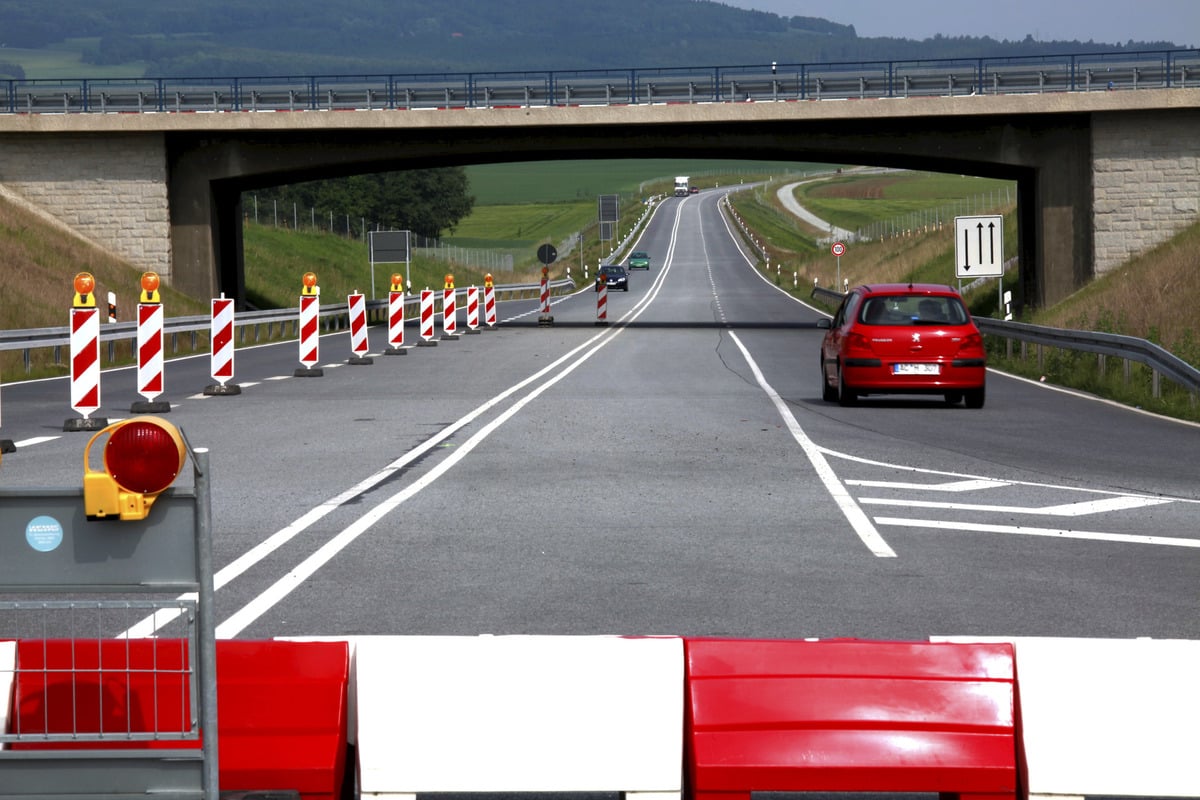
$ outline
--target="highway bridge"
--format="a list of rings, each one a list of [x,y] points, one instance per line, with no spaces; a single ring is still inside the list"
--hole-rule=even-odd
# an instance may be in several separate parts
[[[1192,223],[1200,212],[1196,173],[1200,150],[1194,132],[1200,123],[1200,50],[1162,52],[849,64],[788,64],[661,70],[276,78],[8,81],[0,85],[0,187],[191,294],[243,298],[240,193],[262,186],[342,175],[429,166],[546,159],[656,157],[769,159],[877,165],[981,175],[1017,181],[1021,290],[1017,306],[1050,304]]]
[[[974,411],[928,398],[870,397],[848,408],[820,399],[818,312],[765,281],[718,209],[719,190],[662,202],[635,246],[651,254],[651,270],[608,299],[608,326],[596,326],[597,298],[589,286],[553,301],[553,326],[540,326],[538,300],[505,302],[496,329],[387,357],[380,328],[370,330],[373,364],[352,367],[345,333],[321,338],[323,377],[297,378],[295,342],[238,350],[235,396],[206,396],[211,371],[206,357],[168,361],[163,398],[192,447],[207,447],[215,592],[212,615],[237,720],[262,738],[230,741],[227,788],[249,788],[281,754],[311,752],[297,738],[271,747],[270,721],[289,720],[311,740],[328,730],[335,755],[356,734],[359,748],[340,772],[331,757],[322,774],[355,777],[378,796],[457,791],[650,792],[654,797],[747,796],[750,791],[920,791],[1003,797],[1200,797],[1193,756],[1200,582],[1200,428],[1041,384],[990,372],[986,407]],[[61,432],[70,394],[65,379],[5,385],[2,431],[19,445],[0,465],[1,501],[36,487],[78,487],[83,434]],[[314,647],[307,662],[265,646],[277,636],[354,642],[357,725],[327,695],[328,680],[346,696],[347,664]],[[179,636],[178,615],[159,618],[127,609],[85,627],[92,637]],[[40,641],[63,633],[58,617],[0,609],[0,638]],[[115,420],[137,399],[133,369],[104,372],[101,414]],[[803,673],[816,684],[778,683],[767,694],[796,700],[738,706],[735,673],[744,668],[745,688]],[[940,657],[906,645],[944,639],[1015,642],[1015,651],[981,645]],[[723,756],[754,740],[775,755],[751,769]],[[802,750],[776,745],[801,719],[814,736]],[[855,650],[831,684],[818,673],[840,647]],[[903,733],[863,732],[843,751],[848,729],[879,724],[884,716]],[[817,640],[845,638],[811,663],[796,659]],[[326,677],[287,690],[305,662]],[[902,675],[949,693],[899,690]],[[126,522],[80,523],[99,537]],[[962,733],[973,743],[949,756],[948,742]],[[787,655],[758,650],[757,639],[775,640]],[[266,723],[252,719],[256,707],[273,709]],[[281,679],[262,681],[267,664]]]

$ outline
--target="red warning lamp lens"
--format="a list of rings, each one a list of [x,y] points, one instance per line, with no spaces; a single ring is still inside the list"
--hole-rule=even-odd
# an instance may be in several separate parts
[[[160,286],[160,278],[158,274],[152,271],[143,273],[140,282],[142,288],[145,292],[152,293],[158,290]]]
[[[317,284],[317,276],[312,272],[306,272],[302,278],[303,286],[311,288]]]
[[[184,462],[184,452],[181,441],[169,431],[156,424],[134,420],[123,425],[113,431],[104,448],[103,460],[105,468],[119,486],[128,491],[140,493],[153,493],[160,492],[170,486],[177,476]]]

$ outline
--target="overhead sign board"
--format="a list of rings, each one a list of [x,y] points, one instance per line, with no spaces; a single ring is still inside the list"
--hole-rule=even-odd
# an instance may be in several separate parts
[[[370,257],[371,263],[406,263],[410,261],[410,231],[369,231]]]
[[[619,221],[619,195],[600,195],[598,201],[598,218],[601,223],[608,222],[615,222]]]
[[[956,278],[999,277],[1003,275],[1003,217],[999,215],[955,216],[955,254]]]

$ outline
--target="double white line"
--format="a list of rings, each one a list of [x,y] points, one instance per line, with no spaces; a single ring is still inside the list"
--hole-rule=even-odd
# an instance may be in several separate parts
[[[642,314],[658,295],[670,270],[681,217],[676,213],[668,254],[649,291],[613,327],[597,334],[537,372],[495,396],[364,480],[315,507],[293,522],[278,531],[214,574],[214,589],[220,590],[321,519],[376,487],[493,409],[534,384],[538,384],[448,455],[419,479],[377,505],[341,531],[216,628],[217,638],[233,638],[278,603],[380,520],[433,483],[457,464],[497,429],[545,391],[559,382],[623,332],[627,324]],[[141,638],[153,636],[180,615],[177,611],[163,610],[148,617],[121,633],[119,637]],[[180,599],[195,599],[190,593]]]

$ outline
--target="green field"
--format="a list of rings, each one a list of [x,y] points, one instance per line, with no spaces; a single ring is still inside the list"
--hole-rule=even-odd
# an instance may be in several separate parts
[[[804,185],[797,188],[797,199],[818,217],[848,230],[864,229],[872,224],[930,210],[946,209],[951,216],[955,214],[990,213],[992,208],[1016,202],[1015,182],[961,175],[921,172],[896,171],[881,174],[845,175],[837,179]],[[987,208],[955,207],[968,199],[978,199]],[[989,196],[996,199],[994,203],[986,203]]]
[[[641,199],[657,192],[670,191],[675,175],[689,175],[701,186],[741,180],[758,180],[785,174],[811,172],[828,168],[810,163],[762,161],[651,159],[614,159],[610,160],[572,160],[478,165],[465,167],[477,206],[534,203],[582,202],[594,205],[600,194],[619,194],[626,198]]]

